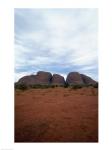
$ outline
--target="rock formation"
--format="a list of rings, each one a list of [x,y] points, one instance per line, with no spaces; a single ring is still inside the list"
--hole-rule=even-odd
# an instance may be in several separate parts
[[[83,80],[81,76],[78,72],[70,72],[67,77],[66,82],[68,85],[75,85],[80,84],[84,84]]]
[[[39,85],[37,84],[42,85],[62,85],[64,86],[65,84],[72,85],[95,85],[97,82],[91,78],[83,74],[81,74],[77,72],[70,72],[67,77],[66,82],[64,78],[64,77],[58,74],[53,74],[53,77],[52,74],[50,72],[40,71],[35,75],[33,75],[25,76],[18,80],[20,81],[16,82],[16,84],[20,84],[33,85]]]
[[[20,79],[19,80],[17,83],[18,84],[22,84],[31,85],[38,84],[37,77],[36,75],[28,75],[30,76],[25,76]]]
[[[17,83],[20,84],[33,85],[38,84],[45,85],[49,85],[51,83],[52,75],[51,73],[42,71],[40,71],[36,74],[38,75],[34,75],[26,76],[22,77]]]
[[[52,78],[52,82],[50,82],[54,85],[65,85],[65,81],[64,77],[58,74],[53,74]]]
[[[83,74],[80,74],[84,83],[84,84],[89,85],[93,84],[91,85],[93,85],[97,83],[96,81],[89,77]]]
[[[52,74],[49,72],[39,71],[37,74],[37,82],[38,84],[49,85],[51,82],[52,78]]]

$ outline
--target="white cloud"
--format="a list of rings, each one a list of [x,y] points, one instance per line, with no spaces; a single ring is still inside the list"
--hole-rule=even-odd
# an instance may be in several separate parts
[[[37,66],[37,70],[45,68],[54,73],[53,66],[54,64],[55,72],[66,75],[67,71],[71,69],[75,71],[75,66],[77,70],[80,65],[79,71],[86,70],[88,71],[88,67],[93,68],[93,72],[97,72],[97,59],[98,55],[97,38],[97,20],[98,18],[97,13],[97,9],[15,9],[15,69],[20,71],[21,75],[27,67],[30,66],[28,72],[32,72],[31,66]],[[93,74],[91,71],[92,76],[96,76],[97,79],[97,73]],[[59,66],[63,67],[60,73]],[[17,78],[20,78],[19,74]],[[82,69],[81,67],[82,64]],[[21,70],[22,67],[22,72]]]

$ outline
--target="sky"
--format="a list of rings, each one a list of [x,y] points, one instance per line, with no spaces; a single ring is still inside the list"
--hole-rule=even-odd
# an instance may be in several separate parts
[[[66,77],[69,72],[77,72],[85,74],[89,76],[98,81],[98,10],[94,8],[85,8],[63,9],[52,9],[54,8],[48,9],[25,9],[19,8],[21,9],[15,9],[15,27],[14,31],[15,35],[15,81],[26,75],[36,74],[39,71],[47,71],[52,73],[57,73]]]

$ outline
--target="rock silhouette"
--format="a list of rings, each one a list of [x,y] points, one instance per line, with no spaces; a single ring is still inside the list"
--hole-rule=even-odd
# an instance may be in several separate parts
[[[71,72],[67,75],[66,82],[64,78],[64,77],[58,74],[53,74],[53,76],[50,72],[40,71],[35,75],[33,75],[25,76],[18,80],[19,81],[15,83],[17,84],[21,84],[32,85],[38,85],[36,84],[43,85],[66,85],[64,84],[73,85],[93,85],[97,83],[97,82],[88,76],[83,74],[81,74],[77,72]]]

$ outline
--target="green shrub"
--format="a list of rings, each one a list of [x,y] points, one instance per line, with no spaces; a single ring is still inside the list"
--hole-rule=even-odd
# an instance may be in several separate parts
[[[30,89],[31,88],[37,89],[40,88],[41,85],[40,85],[34,84],[36,85],[30,85]]]
[[[23,90],[23,91],[28,89],[28,86],[25,84],[15,84],[15,89],[18,89]]]
[[[79,89],[83,87],[84,87],[84,85],[80,85],[78,84],[76,85],[71,85],[71,88],[74,89]]]
[[[49,85],[44,85],[36,84],[34,85],[30,85],[30,88],[39,89],[43,89],[52,87]]]

